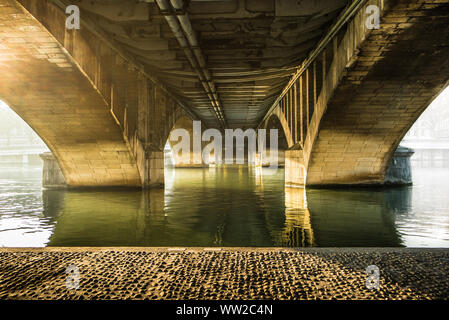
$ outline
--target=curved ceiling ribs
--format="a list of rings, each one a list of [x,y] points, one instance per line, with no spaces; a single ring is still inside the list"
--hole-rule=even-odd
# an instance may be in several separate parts
[[[147,72],[161,81],[167,89],[193,110],[208,127],[255,128],[303,61],[327,31],[332,23],[347,4],[349,0],[326,0],[318,1],[280,0],[130,0],[117,1],[111,0],[78,0],[71,3],[80,6],[82,15],[93,21],[111,41],[144,66]]]

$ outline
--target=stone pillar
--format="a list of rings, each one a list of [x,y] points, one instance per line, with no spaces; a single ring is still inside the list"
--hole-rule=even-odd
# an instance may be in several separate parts
[[[302,150],[285,150],[285,187],[304,187],[306,180],[306,173],[304,165],[303,154]]]
[[[386,185],[408,185],[412,184],[412,177],[410,159],[414,152],[412,149],[401,146],[399,146],[395,152],[393,158],[390,162],[386,175],[385,182]]]
[[[139,172],[142,185],[143,188],[148,188],[159,187],[164,185],[164,151],[154,150],[146,150],[144,145],[137,138],[137,142],[135,150],[136,162],[139,169]]]
[[[162,151],[152,151],[148,153],[149,161],[149,182],[147,186],[150,187],[154,187],[163,186],[164,184],[164,152]]]
[[[65,188],[67,187],[65,179],[57,161],[53,154],[50,151],[39,155],[43,161],[43,187],[48,189],[51,188]]]

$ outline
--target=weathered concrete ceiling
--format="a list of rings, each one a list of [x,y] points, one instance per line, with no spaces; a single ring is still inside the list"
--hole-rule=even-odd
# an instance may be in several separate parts
[[[200,118],[210,127],[255,127],[278,95],[297,67],[325,33],[333,21],[347,4],[348,0],[217,0],[213,1],[105,0],[79,0],[70,2],[79,6],[81,10],[81,19],[87,19],[107,37],[109,41],[131,55],[145,67],[149,73],[160,79],[168,89],[193,109]],[[190,24],[197,44],[182,45],[167,20],[171,17],[176,22],[182,16]],[[205,63],[199,69],[193,67],[189,51],[194,57],[203,56]],[[176,3],[181,3],[184,8],[176,9]],[[164,2],[168,4],[167,8],[161,7]]]

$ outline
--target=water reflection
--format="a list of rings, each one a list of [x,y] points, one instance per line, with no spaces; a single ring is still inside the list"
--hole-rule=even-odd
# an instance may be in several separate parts
[[[53,214],[49,216],[43,215],[43,206],[42,193],[40,185],[40,181],[42,173],[40,167],[15,166],[3,165],[0,168],[0,246],[13,247],[27,247],[32,246],[41,247],[46,245],[53,229],[58,211],[53,211]]]
[[[295,188],[285,187],[285,225],[281,240],[281,245],[289,247],[299,247],[314,246],[314,234],[311,221],[311,215],[310,211],[307,207],[307,203],[306,190],[302,188]]]
[[[396,201],[404,201],[399,199],[409,199],[410,195],[409,188],[395,191],[394,197],[390,192],[393,190],[366,190],[366,189],[346,191],[347,190],[310,190],[307,192],[309,203],[309,208],[311,212],[316,246],[325,246],[350,247],[356,243],[356,246],[377,246],[381,247],[390,246],[401,246],[402,242],[395,227],[395,209],[397,205]]]
[[[212,170],[177,169],[175,175],[169,173],[166,190],[154,189],[141,192],[131,191],[82,192],[74,191],[64,193],[64,206],[60,212],[55,229],[49,243],[50,246],[69,246],[73,245],[90,246],[239,246],[273,246],[272,236],[273,229],[281,229],[283,221],[282,216],[272,220],[276,222],[268,226],[265,220],[265,210],[261,210],[262,206],[273,207],[275,203],[280,210],[270,214],[278,214],[282,211],[281,198],[269,196],[265,200],[262,193],[252,192],[256,185],[252,174],[244,167],[228,169],[217,168]]]
[[[143,199],[142,194],[134,191],[110,191],[106,192],[86,191],[78,191],[74,192],[59,192],[59,197],[58,201],[62,200],[65,204],[57,214],[57,222],[48,244],[50,246],[132,246],[141,243],[144,236],[144,230],[146,211],[146,207],[143,203]],[[44,215],[51,216],[55,214],[52,207],[46,205]],[[44,190],[44,194],[48,192]]]
[[[267,168],[257,170],[242,166],[231,168],[189,169],[166,170],[166,189],[153,189],[144,191],[126,190],[94,191],[41,191],[39,171],[0,171],[0,245],[7,246],[283,246],[295,247],[316,246],[326,247],[367,246],[449,246],[449,201],[445,196],[448,190],[442,180],[448,178],[442,172],[437,177],[415,172],[416,184],[412,187],[394,189],[326,190],[291,188],[284,188],[283,169],[274,174]]]

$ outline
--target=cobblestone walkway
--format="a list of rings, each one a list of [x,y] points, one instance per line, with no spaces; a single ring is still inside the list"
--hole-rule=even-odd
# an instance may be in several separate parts
[[[279,249],[239,249],[227,248],[220,251],[209,251],[198,248],[179,251],[164,248],[92,249],[71,249],[56,248],[23,250],[13,249],[0,249],[0,299],[7,299],[447,299],[449,295],[449,249],[301,249],[297,250]],[[376,290],[366,289],[366,267],[370,265],[376,265],[380,270],[380,288]],[[80,272],[79,290],[68,290],[66,286],[67,266],[76,265]]]

